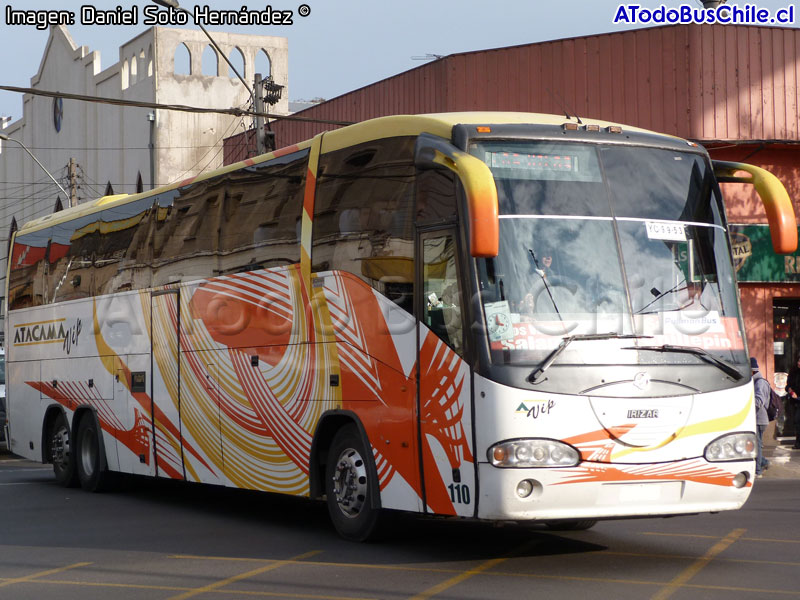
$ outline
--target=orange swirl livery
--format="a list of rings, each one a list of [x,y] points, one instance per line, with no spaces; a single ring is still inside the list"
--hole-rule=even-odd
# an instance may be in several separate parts
[[[541,521],[552,527],[587,528],[600,520],[714,512],[741,508],[754,486],[756,445],[753,389],[718,179],[751,182],[768,208],[778,251],[791,252],[796,244],[784,225],[795,221],[783,187],[773,176],[742,164],[713,163],[704,149],[679,139],[612,123],[536,114],[477,112],[384,117],[329,131],[308,141],[146,193],[105,197],[26,224],[13,236],[8,275],[8,435],[13,453],[52,464],[56,481],[94,491],[110,487],[117,472],[301,496],[326,501],[334,528],[346,539],[364,541],[377,534],[387,509],[495,521]]]

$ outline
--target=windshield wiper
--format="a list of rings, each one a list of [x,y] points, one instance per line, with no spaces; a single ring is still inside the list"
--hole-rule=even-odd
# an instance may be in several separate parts
[[[536,268],[536,272],[541,278],[555,311],[559,318],[559,320],[563,322],[563,319],[559,310],[557,306],[549,285],[548,281],[543,270],[540,268],[539,262],[532,248],[528,248],[528,251],[533,259]]]
[[[653,300],[635,312],[634,315],[645,314],[644,311],[659,300],[671,293],[678,292],[689,288],[688,284],[684,281],[661,293],[656,287],[651,288],[650,293],[656,297]]]
[[[578,334],[564,337],[560,343],[544,360],[537,368],[533,370],[527,378],[527,381],[532,384],[536,384],[545,371],[553,364],[556,359],[566,348],[571,342],[576,341],[604,340],[613,339],[633,339],[652,338],[652,336],[646,336],[631,334],[623,334],[609,333],[607,334]]]
[[[706,351],[698,347],[689,347],[670,345],[666,344],[661,346],[637,346],[622,348],[632,350],[644,350],[658,352],[670,352],[691,354],[715,366],[731,377],[735,380],[741,380],[744,376],[736,369],[726,362],[712,355]]]

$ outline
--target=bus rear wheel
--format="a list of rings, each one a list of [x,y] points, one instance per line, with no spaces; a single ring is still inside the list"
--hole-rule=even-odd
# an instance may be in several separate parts
[[[53,421],[49,431],[49,453],[52,464],[56,482],[65,487],[76,487],[78,483],[70,429],[66,418],[62,412]]]
[[[366,452],[364,442],[355,425],[348,425],[338,431],[330,447],[325,472],[325,488],[329,515],[337,532],[345,539],[361,542],[373,539],[377,534],[381,508],[372,506],[371,498],[373,486],[377,486],[377,480],[371,460],[371,455]]]
[[[571,520],[549,521],[545,522],[546,528],[556,531],[574,531],[587,530],[593,527],[597,522],[597,520],[585,519],[583,520]]]
[[[76,462],[78,478],[83,489],[92,492],[97,492],[105,489],[108,477],[107,466],[102,446],[101,431],[93,414],[85,414],[78,425]]]

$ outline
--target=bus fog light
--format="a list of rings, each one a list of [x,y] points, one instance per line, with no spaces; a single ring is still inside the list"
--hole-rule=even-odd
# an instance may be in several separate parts
[[[740,472],[734,477],[733,482],[734,487],[739,488],[744,487],[747,483],[749,478],[747,472]]]
[[[580,461],[580,454],[578,450],[568,444],[557,440],[541,438],[532,438],[528,439],[520,439],[501,442],[489,448],[487,453],[489,461],[494,467],[513,468],[566,467],[577,465]]]
[[[756,458],[756,437],[754,433],[746,432],[740,432],[724,435],[712,441],[705,449],[704,455],[706,460],[710,462],[717,462],[750,460]]]
[[[517,484],[516,493],[521,498],[527,498],[533,492],[534,486],[531,480],[526,479],[521,481]]]

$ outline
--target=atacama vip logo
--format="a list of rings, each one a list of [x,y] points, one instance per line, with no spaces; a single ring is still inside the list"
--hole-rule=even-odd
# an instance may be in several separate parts
[[[14,346],[27,346],[47,344],[62,344],[62,349],[68,354],[77,343],[82,329],[81,319],[76,319],[74,324],[69,325],[66,318],[52,320],[27,323],[16,325],[14,333]]]

